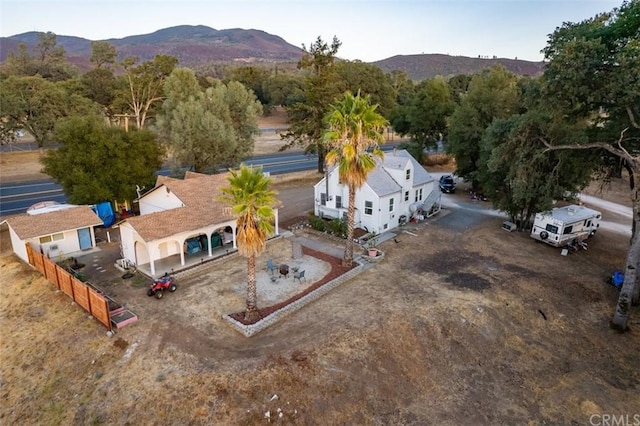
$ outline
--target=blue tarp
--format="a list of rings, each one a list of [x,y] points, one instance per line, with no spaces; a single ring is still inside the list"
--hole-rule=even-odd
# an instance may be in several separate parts
[[[624,281],[624,276],[623,272],[619,270],[615,270],[612,276],[612,282],[615,287],[620,287],[623,285]]]
[[[115,222],[115,215],[112,207],[110,202],[106,201],[105,202],[99,203],[92,207],[94,211],[103,222],[104,227],[111,227]]]

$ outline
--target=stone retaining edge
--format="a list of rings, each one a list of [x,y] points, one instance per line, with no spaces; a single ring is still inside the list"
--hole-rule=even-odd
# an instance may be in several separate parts
[[[278,310],[255,323],[250,325],[245,325],[237,321],[226,314],[222,316],[234,329],[242,333],[248,338],[255,334],[276,323],[281,319],[290,314],[299,310],[303,307],[319,298],[344,282],[350,279],[364,270],[365,266],[363,262],[353,259],[358,265],[346,273],[329,282],[308,294]]]

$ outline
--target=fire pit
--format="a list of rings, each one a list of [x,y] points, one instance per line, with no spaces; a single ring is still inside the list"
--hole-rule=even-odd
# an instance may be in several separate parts
[[[289,265],[285,264],[281,264],[279,267],[279,272],[281,276],[285,276],[285,278],[287,278],[289,273]]]

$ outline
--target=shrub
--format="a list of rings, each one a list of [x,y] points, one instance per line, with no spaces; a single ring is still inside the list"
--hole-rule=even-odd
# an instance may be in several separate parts
[[[455,165],[452,158],[446,154],[430,154],[426,155],[422,164],[426,166],[450,166]]]
[[[342,219],[333,219],[328,225],[328,231],[332,234],[338,236],[342,238],[346,238],[347,234],[347,221]]]
[[[324,232],[326,229],[326,225],[324,220],[323,219],[316,216],[310,216],[309,219],[309,224],[311,228],[317,231]]]

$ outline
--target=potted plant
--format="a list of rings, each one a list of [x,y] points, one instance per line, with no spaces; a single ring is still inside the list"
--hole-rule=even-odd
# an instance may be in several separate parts
[[[376,246],[377,244],[377,236],[375,233],[371,233],[370,237],[367,239],[366,243],[366,247],[368,252],[368,256],[371,257],[376,257],[378,254],[378,250]]]

